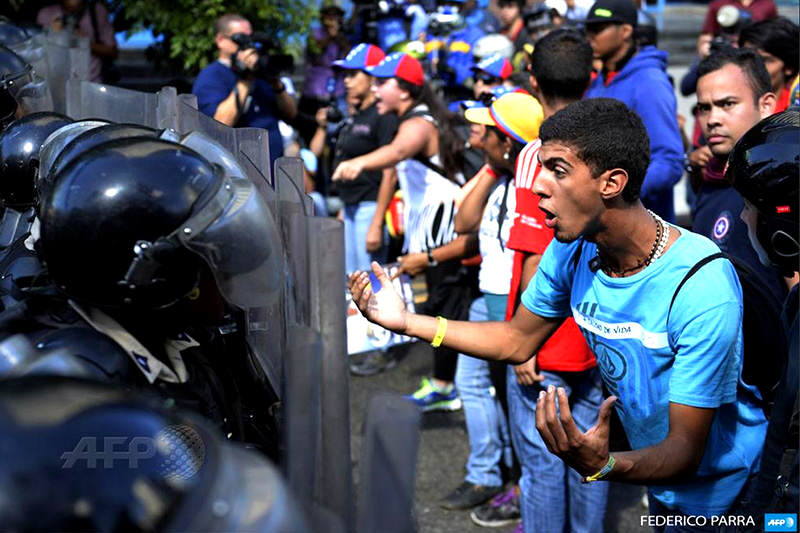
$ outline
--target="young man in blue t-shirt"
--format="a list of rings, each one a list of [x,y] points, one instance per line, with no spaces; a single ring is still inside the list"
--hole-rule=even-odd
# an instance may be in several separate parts
[[[277,158],[283,156],[283,142],[278,126],[278,119],[291,120],[297,113],[294,100],[277,74],[268,80],[254,77],[253,70],[259,57],[254,47],[242,51],[232,37],[238,34],[251,35],[253,31],[250,22],[240,15],[228,14],[219,18],[216,24],[215,43],[218,49],[218,59],[200,72],[194,84],[192,92],[197,97],[199,111],[228,126],[235,127],[255,127],[264,129],[268,131],[271,166]]]
[[[757,403],[757,392],[740,382],[742,297],[737,275],[728,260],[717,260],[703,267],[680,289],[668,318],[670,302],[681,279],[701,259],[719,250],[709,239],[668,224],[643,207],[638,195],[649,163],[649,139],[640,118],[619,101],[601,98],[577,102],[556,113],[542,125],[539,158],[543,167],[533,187],[556,239],[544,252],[536,274],[523,295],[522,304],[510,322],[464,323],[408,313],[376,264],[372,265],[382,287],[374,293],[366,273],[355,273],[349,281],[354,300],[368,318],[390,329],[483,358],[522,363],[531,357],[568,315],[574,317],[596,357],[606,386],[614,395],[602,404],[597,424],[584,433],[575,426],[564,389],[550,387],[539,395],[535,424],[548,448],[591,482],[601,479],[647,484],[655,512],[711,516],[728,512],[757,468],[767,422]],[[609,417],[615,406],[634,450],[609,453]]]

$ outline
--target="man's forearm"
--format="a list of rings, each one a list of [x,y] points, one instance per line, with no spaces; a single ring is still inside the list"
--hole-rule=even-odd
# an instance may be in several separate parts
[[[699,460],[686,450],[692,445],[688,440],[673,438],[668,438],[656,445],[646,448],[624,452],[611,452],[617,462],[611,473],[604,479],[637,484],[663,484],[684,482],[693,476],[699,464]]]
[[[243,80],[238,80],[228,97],[219,104],[214,114],[213,118],[218,121],[226,125],[233,127],[239,119],[239,109],[244,107],[249,91],[249,83]],[[239,104],[237,106],[237,96],[239,100]]]
[[[446,244],[431,250],[431,255],[436,261],[441,262],[457,259],[463,259],[475,255],[479,252],[478,233],[469,233],[460,235],[453,240]]]
[[[515,364],[522,363],[528,360],[560,325],[563,319],[558,318],[550,319],[534,315],[522,307],[511,321],[484,322],[448,321],[442,345],[452,349],[481,359],[503,361]],[[438,323],[436,318],[417,314],[408,314],[405,334],[431,342],[436,334]],[[533,326],[525,332],[518,325],[523,320],[529,324],[532,316]],[[519,320],[518,313],[524,313],[528,315],[525,319]]]
[[[715,409],[693,407],[675,403],[669,403],[669,432],[664,440],[652,446],[632,451],[613,453],[616,463],[611,473],[607,476],[609,480],[648,484],[661,484],[682,482],[694,476],[704,454],[708,436],[715,414]]]

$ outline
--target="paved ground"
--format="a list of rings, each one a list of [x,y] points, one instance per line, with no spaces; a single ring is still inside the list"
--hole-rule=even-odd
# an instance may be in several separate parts
[[[447,511],[439,507],[439,500],[462,481],[465,472],[464,467],[468,454],[468,444],[463,412],[451,413],[431,413],[423,416],[417,469],[416,490],[416,515],[420,533],[472,532],[489,531],[471,523],[468,511]],[[367,378],[351,377],[350,388],[352,454],[355,464],[360,455],[362,427],[365,406],[368,398],[376,392],[387,391],[407,393],[415,389],[421,377],[430,372],[431,364],[430,348],[427,344],[417,343],[407,347],[405,356],[395,368],[377,376]],[[639,517],[647,511],[641,504],[642,488],[613,484],[605,524],[605,532],[632,533],[644,530],[639,525]],[[513,531],[514,527],[495,529],[500,533]]]

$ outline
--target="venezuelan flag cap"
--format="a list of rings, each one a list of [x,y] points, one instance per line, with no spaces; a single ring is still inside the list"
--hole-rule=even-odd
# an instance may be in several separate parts
[[[493,101],[489,107],[475,107],[466,110],[464,115],[467,121],[479,124],[494,126],[508,136],[522,143],[528,143],[538,137],[540,125],[543,121],[543,110],[537,99],[526,93],[512,92],[503,95]]]
[[[333,68],[360,70],[364,71],[369,67],[377,65],[386,56],[382,49],[374,45],[365,43],[361,43],[352,48],[344,59],[337,60],[332,63]]]
[[[425,80],[425,76],[422,66],[419,61],[407,54],[398,52],[388,55],[376,66],[367,68],[366,71],[373,76],[379,78],[387,78],[396,77],[417,86],[422,86]]]

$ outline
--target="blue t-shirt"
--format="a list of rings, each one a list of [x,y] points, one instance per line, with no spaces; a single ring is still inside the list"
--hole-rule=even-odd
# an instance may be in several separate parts
[[[669,427],[669,402],[716,410],[702,461],[692,481],[678,485],[656,485],[648,487],[654,496],[667,507],[687,514],[708,516],[725,512],[733,502],[750,474],[757,471],[766,428],[766,420],[748,388],[740,381],[742,337],[741,333],[742,305],[741,289],[734,267],[726,260],[711,261],[689,279],[678,294],[667,325],[667,313],[674,291],[689,269],[701,259],[720,250],[709,239],[681,229],[681,235],[662,257],[640,272],[625,278],[612,278],[601,271],[591,272],[588,263],[596,254],[596,244],[578,241],[568,244],[553,241],[544,253],[533,281],[522,295],[522,304],[532,312],[545,317],[573,316],[596,357],[606,387],[618,398],[616,406],[632,448],[639,449],[655,445],[666,438]],[[573,259],[581,242],[580,258],[576,267]]]
[[[271,172],[275,160],[283,155],[283,141],[278,126],[278,113],[275,94],[269,84],[263,80],[256,79],[251,93],[252,101],[249,108],[237,122],[235,127],[253,127],[267,130],[269,138],[270,162]],[[237,74],[229,67],[216,60],[203,69],[199,74],[194,84],[192,93],[197,96],[199,110],[212,118],[220,103],[228,97],[235,86],[238,78]]]

